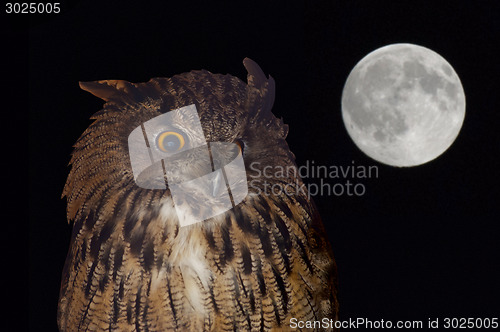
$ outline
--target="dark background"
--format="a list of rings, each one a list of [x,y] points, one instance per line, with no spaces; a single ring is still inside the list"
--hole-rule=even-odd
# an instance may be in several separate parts
[[[276,80],[277,94],[273,112],[290,126],[288,142],[300,165],[313,160],[319,165],[378,165],[379,178],[361,181],[367,188],[363,197],[329,196],[315,197],[336,256],[339,274],[340,320],[362,317],[372,320],[423,320],[440,317],[497,317],[500,310],[499,175],[500,159],[498,84],[498,54],[494,51],[499,42],[500,10],[495,1],[444,2],[430,1],[329,1],[300,2],[281,1],[253,2],[172,2],[120,1],[113,4],[98,1],[62,2],[62,14],[2,14],[10,41],[18,40],[16,60],[28,68],[30,169],[29,236],[29,320],[32,331],[56,331],[56,311],[61,271],[69,243],[71,227],[66,223],[65,200],[60,198],[67,174],[72,145],[90,123],[89,117],[101,108],[102,101],[79,89],[78,80],[123,79],[138,83],[154,77],[166,77],[196,69],[206,69],[216,73],[229,73],[246,80],[242,59],[249,56]],[[401,169],[380,164],[365,156],[350,139],[342,122],[340,102],[343,85],[351,69],[366,54],[381,46],[401,42],[412,43],[432,49],[441,55],[454,67],[464,86],[467,105],[465,123],[455,143],[440,158],[421,166]]]

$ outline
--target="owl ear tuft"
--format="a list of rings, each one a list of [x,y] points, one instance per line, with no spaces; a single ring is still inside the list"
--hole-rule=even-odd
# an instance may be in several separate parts
[[[249,96],[251,104],[261,104],[262,109],[267,112],[271,112],[272,107],[274,103],[275,95],[275,84],[274,79],[270,76],[267,78],[258,64],[254,61],[246,57],[243,61],[244,66],[247,70],[248,74],[247,76],[248,86],[257,90],[258,92],[258,99],[257,96]]]
[[[122,100],[128,98],[136,99],[139,93],[137,87],[133,84],[127,81],[123,80],[102,80],[98,81],[84,82],[79,82],[80,88],[91,93],[93,95],[106,101],[117,101]]]
[[[265,75],[259,65],[254,61],[248,58],[243,59],[243,63],[248,73],[247,77],[248,85],[249,85],[258,89],[260,89],[264,86],[267,81],[267,79]]]

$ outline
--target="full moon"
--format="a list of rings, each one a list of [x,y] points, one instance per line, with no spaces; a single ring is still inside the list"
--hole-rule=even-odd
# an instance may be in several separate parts
[[[348,133],[358,147],[368,156],[384,164],[401,167],[409,167],[423,164],[436,158],[449,148],[456,138],[461,128],[465,115],[465,95],[460,79],[450,64],[438,54],[427,48],[411,44],[393,44],[378,49],[370,53],[357,63],[349,75],[344,87],[342,97],[342,117]]]

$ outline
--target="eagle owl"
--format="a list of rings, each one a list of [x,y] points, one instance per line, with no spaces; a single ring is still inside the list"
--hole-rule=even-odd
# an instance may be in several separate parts
[[[63,193],[67,200],[67,217],[73,224],[70,246],[62,275],[58,313],[58,327],[62,331],[289,331],[291,319],[317,321],[324,318],[337,320],[336,266],[319,214],[306,192],[295,185],[286,186],[287,190],[268,190],[274,188],[303,182],[294,171],[274,177],[270,169],[288,169],[295,166],[294,156],[285,140],[289,127],[271,113],[275,94],[274,79],[266,76],[255,62],[247,58],[243,62],[248,72],[247,83],[231,75],[214,74],[205,70],[193,71],[168,78],[155,78],[145,83],[132,83],[120,80],[110,80],[80,83],[81,88],[104,100],[104,108],[93,115],[94,121],[75,143],[70,163],[71,168]],[[152,189],[138,186],[132,169],[127,140],[131,132],[149,120],[188,105],[195,105],[206,142],[236,142],[243,159],[249,185],[247,194],[241,202],[228,210],[203,221],[186,226],[180,226],[170,188]],[[190,144],[192,138],[185,117],[173,117],[173,137],[164,147]],[[189,164],[197,164],[194,158]]]

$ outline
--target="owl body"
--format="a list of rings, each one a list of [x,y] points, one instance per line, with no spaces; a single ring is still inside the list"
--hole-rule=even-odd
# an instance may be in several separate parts
[[[253,61],[245,59],[244,63],[248,72],[248,84],[233,76],[213,74],[207,71],[195,71],[168,78],[157,78],[145,83],[134,84],[123,81],[104,81],[81,83],[82,88],[105,100],[104,108],[93,116],[94,121],[75,144],[71,162],[72,166],[63,194],[68,200],[68,219],[74,222],[70,246],[63,273],[58,311],[58,323],[60,331],[289,331],[290,319],[307,320],[336,319],[338,307],[336,295],[336,265],[317,210],[304,191],[292,189],[298,186],[286,186],[287,190],[265,192],[264,186],[274,185],[283,188],[288,184],[303,183],[292,173],[288,177],[262,178],[260,170],[267,166],[294,166],[294,157],[284,140],[289,129],[271,113],[274,97],[274,80],[266,77]],[[134,128],[159,115],[192,104],[196,105],[205,138],[210,142],[237,142],[241,149],[249,183],[253,180],[245,199],[232,209],[202,222],[180,227],[176,209],[169,189],[145,189],[137,186],[130,164],[126,138]],[[179,116],[173,128],[185,136],[186,145],[193,140],[188,129],[190,120]],[[211,194],[200,188],[200,196]],[[188,164],[196,165],[197,159]]]

